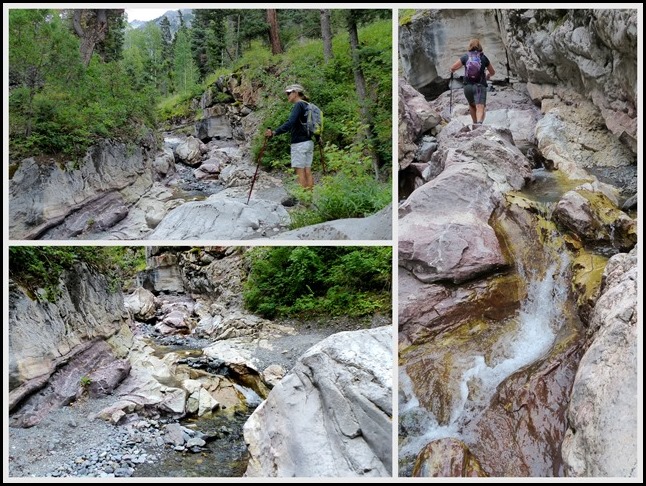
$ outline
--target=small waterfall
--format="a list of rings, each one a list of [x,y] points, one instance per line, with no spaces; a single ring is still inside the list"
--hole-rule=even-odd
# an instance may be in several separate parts
[[[544,274],[526,272],[523,265],[519,264],[518,272],[528,281],[528,296],[522,303],[517,316],[518,324],[515,332],[501,338],[495,345],[504,349],[503,354],[488,364],[484,355],[473,355],[472,366],[463,372],[459,386],[460,395],[453,407],[448,425],[440,425],[433,413],[420,406],[419,401],[414,392],[412,383],[402,366],[399,373],[399,403],[400,427],[404,429],[406,438],[401,444],[400,458],[415,455],[430,441],[448,437],[466,439],[461,434],[462,425],[470,421],[485,410],[500,383],[520,369],[535,362],[550,351],[558,331],[564,323],[563,309],[568,297],[567,281],[564,277],[570,265],[567,256],[564,252],[557,262],[553,263]]]

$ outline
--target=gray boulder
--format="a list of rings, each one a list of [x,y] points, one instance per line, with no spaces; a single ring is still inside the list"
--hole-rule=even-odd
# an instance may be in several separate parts
[[[304,354],[293,369],[273,388],[268,397],[249,418],[244,427],[244,434],[250,454],[246,477],[330,477],[353,476],[390,477],[392,460],[392,407],[392,328],[387,326],[375,329],[338,333],[325,339]]]
[[[276,235],[273,239],[286,240],[392,240],[392,205],[389,205],[373,215],[363,218],[352,218],[335,220],[308,226]]]
[[[246,205],[246,200],[226,198],[215,195],[203,201],[197,201],[186,203],[168,213],[151,234],[146,238],[153,240],[229,240],[257,238],[273,234],[279,229],[286,227],[289,223],[289,216],[283,206],[277,203],[264,200],[252,199]]]
[[[617,254],[609,260],[604,273],[604,285],[591,317],[590,328],[595,333],[592,343],[581,360],[572,389],[571,398],[568,410],[568,427],[562,446],[562,453],[566,474],[570,476],[605,477],[636,477],[638,473],[638,366],[637,253],[636,247],[628,254]]]

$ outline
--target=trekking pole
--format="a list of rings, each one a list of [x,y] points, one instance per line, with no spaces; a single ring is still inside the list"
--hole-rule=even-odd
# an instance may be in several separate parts
[[[451,70],[450,77],[449,85],[450,93],[450,103],[449,118],[451,115],[452,107],[453,89],[452,87],[453,83],[452,84],[453,78],[453,73]]]
[[[319,142],[320,156],[321,161],[322,169],[323,174],[326,175],[327,173],[324,158],[323,145],[322,140],[320,137],[318,141]]]
[[[263,145],[258,155],[257,166],[253,176],[251,185],[247,201],[246,205],[247,204],[248,206],[251,195],[257,176],[258,172],[267,143],[269,137],[265,136]]]

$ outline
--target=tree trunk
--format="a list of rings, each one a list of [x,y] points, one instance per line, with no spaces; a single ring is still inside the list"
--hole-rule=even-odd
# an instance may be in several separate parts
[[[369,143],[371,157],[376,180],[379,180],[379,160],[372,144],[373,137],[373,126],[368,104],[366,92],[365,78],[360,64],[359,43],[356,20],[351,9],[347,14],[347,22],[349,37],[355,85],[361,111],[362,122],[366,127],[364,134]]]
[[[235,58],[238,59],[240,55],[240,14],[238,14],[237,17],[237,26],[236,41],[236,45]]]
[[[276,9],[266,9],[267,17],[267,21],[269,25],[269,33],[271,46],[273,55],[279,54],[283,52],[280,40],[279,31],[279,27],[277,17],[277,13]]]
[[[80,52],[82,61],[85,67],[88,66],[97,43],[104,41],[106,37],[108,25],[106,9],[87,10],[79,9],[74,9],[73,26],[76,35],[81,39]],[[89,21],[84,29],[81,22],[84,12],[94,12],[95,19]]]
[[[322,35],[324,55],[326,65],[333,57],[332,44],[332,33],[330,23],[330,9],[320,9],[320,19]]]

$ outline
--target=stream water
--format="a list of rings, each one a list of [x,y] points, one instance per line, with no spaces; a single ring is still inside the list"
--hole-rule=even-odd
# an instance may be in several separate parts
[[[185,427],[195,429],[209,436],[214,438],[206,443],[204,451],[197,453],[185,451],[178,452],[166,446],[160,452],[159,448],[151,450],[160,458],[155,464],[142,464],[135,469],[134,477],[241,477],[245,472],[249,458],[242,431],[244,424],[255,408],[250,406],[247,412],[224,413],[214,414],[210,417],[190,418],[179,422]]]
[[[409,457],[417,453],[430,441],[447,437],[462,439],[461,428],[486,408],[500,383],[523,367],[533,363],[546,354],[553,344],[556,334],[564,323],[563,310],[568,294],[568,282],[564,277],[568,270],[569,259],[564,257],[549,268],[544,279],[535,274],[523,275],[529,282],[527,299],[523,301],[515,324],[501,327],[505,332],[499,336],[492,347],[498,351],[493,358],[480,353],[465,357],[460,364],[463,368],[458,384],[459,394],[453,405],[448,423],[440,425],[438,418],[430,411],[422,407],[414,393],[412,383],[403,366],[399,370],[400,401],[399,412],[401,421],[407,426],[409,421],[427,424],[422,428],[418,428],[419,435],[408,435],[400,450],[400,458]]]
[[[515,315],[497,322],[474,321],[448,330],[437,336],[433,342],[411,347],[400,354],[402,360],[399,367],[400,475],[409,476],[417,454],[432,440],[455,437],[467,444],[477,442],[472,425],[485,413],[501,384],[515,373],[542,360],[559,344],[557,336],[565,334],[580,325],[577,318],[572,318],[571,274],[569,252],[551,241],[546,243],[540,255],[516,241],[512,250],[516,266],[515,271],[526,286],[526,293]],[[535,172],[535,181],[522,191],[523,196],[538,203],[544,216],[549,218],[554,206],[564,192],[581,182],[562,184],[559,175],[538,168]],[[415,395],[421,382],[424,396]],[[532,234],[523,237],[537,239]]]

